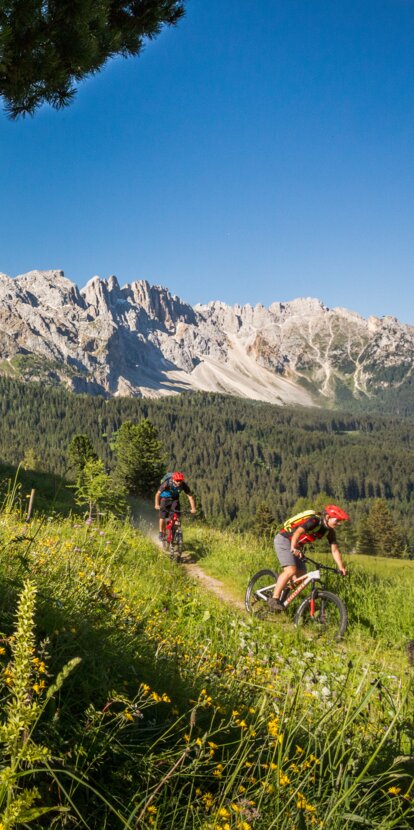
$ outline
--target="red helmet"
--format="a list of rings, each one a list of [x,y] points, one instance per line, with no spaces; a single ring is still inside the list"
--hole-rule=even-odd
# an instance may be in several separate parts
[[[172,477],[173,481],[178,482],[183,482],[185,479],[185,477],[183,473],[179,472],[174,472],[172,475]]]
[[[349,520],[349,515],[341,508],[335,505],[327,505],[324,509],[325,514],[332,518],[335,518],[343,521],[345,520]]]

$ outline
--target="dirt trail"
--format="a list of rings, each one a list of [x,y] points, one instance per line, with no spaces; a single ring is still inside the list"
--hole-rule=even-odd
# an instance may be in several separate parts
[[[190,578],[201,583],[205,588],[216,596],[222,601],[229,604],[233,607],[244,611],[244,604],[230,593],[226,589],[221,581],[206,574],[202,568],[196,563],[191,562],[191,555],[184,551],[181,566]],[[158,512],[154,510],[151,503],[140,500],[135,500],[131,505],[132,514],[134,525],[138,528],[155,543],[159,545],[158,532]]]
[[[244,605],[241,601],[234,598],[226,589],[222,582],[217,579],[206,574],[199,565],[192,563],[186,563],[184,560],[183,566],[189,577],[202,583],[204,587],[223,601],[240,610],[245,610]]]

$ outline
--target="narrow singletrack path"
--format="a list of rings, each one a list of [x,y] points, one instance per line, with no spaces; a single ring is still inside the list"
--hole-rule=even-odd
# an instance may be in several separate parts
[[[182,558],[182,562],[176,567],[182,567],[189,578],[202,584],[204,588],[216,596],[222,601],[239,610],[245,611],[244,603],[233,596],[226,588],[220,580],[206,574],[202,567],[196,563],[191,562],[189,555],[184,551]],[[152,507],[150,503],[140,500],[131,504],[134,525],[154,542],[161,547],[158,537],[158,513]]]
[[[221,600],[231,605],[239,610],[245,611],[244,603],[236,598],[228,592],[221,581],[205,573],[205,572],[198,564],[192,563],[186,563],[184,559],[182,566],[191,579],[199,581],[205,588],[216,596]]]

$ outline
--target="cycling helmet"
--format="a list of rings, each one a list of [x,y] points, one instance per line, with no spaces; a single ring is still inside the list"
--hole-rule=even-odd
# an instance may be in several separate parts
[[[185,478],[184,474],[180,472],[174,472],[172,475],[173,482],[174,481],[178,483],[179,482],[184,482]]]
[[[324,507],[324,512],[327,516],[341,520],[349,520],[349,515],[341,508],[335,505],[328,505]]]

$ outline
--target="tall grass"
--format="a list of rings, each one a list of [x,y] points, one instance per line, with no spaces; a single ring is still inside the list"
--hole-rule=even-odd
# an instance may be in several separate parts
[[[373,648],[380,640],[382,645],[403,651],[404,643],[414,637],[414,561],[390,559],[357,555],[343,557],[348,570],[347,578],[330,574],[327,578],[328,587],[343,598],[348,608],[351,636],[354,642],[359,637],[360,642],[375,641]],[[242,599],[248,582],[252,575],[261,568],[268,567],[277,571],[278,566],[272,542],[261,543],[251,534],[235,534],[200,528],[189,527],[185,532],[189,547],[207,573],[222,580],[236,598]],[[330,565],[334,564],[330,554],[318,552],[308,554],[318,561]]]
[[[300,830],[323,827],[333,830],[361,826],[408,829],[413,821],[412,780],[413,747],[412,674],[403,657],[401,634],[394,654],[393,637],[375,633],[369,621],[379,609],[365,605],[366,622],[351,606],[351,628],[346,642],[321,647],[300,637],[291,625],[262,625],[210,596],[133,528],[114,522],[95,527],[72,520],[33,523],[25,540],[19,515],[9,511],[0,517],[0,627],[3,633],[2,728],[7,729],[17,699],[24,717],[13,755],[8,747],[0,771],[5,794],[0,819],[4,827],[24,826],[64,828],[186,828],[190,830]],[[186,536],[194,555],[241,598],[248,575],[271,560],[251,539],[194,528]],[[394,618],[405,576],[371,588],[379,588],[387,621]],[[365,592],[372,578],[362,570],[360,589],[358,575],[340,583]],[[11,814],[10,807],[26,792],[30,800],[24,813]],[[21,755],[23,745],[44,751],[43,759]],[[22,684],[17,686],[16,659],[22,660]],[[371,648],[361,649],[361,635],[365,631]],[[7,771],[16,758],[14,778]],[[41,808],[51,811],[42,819]]]

